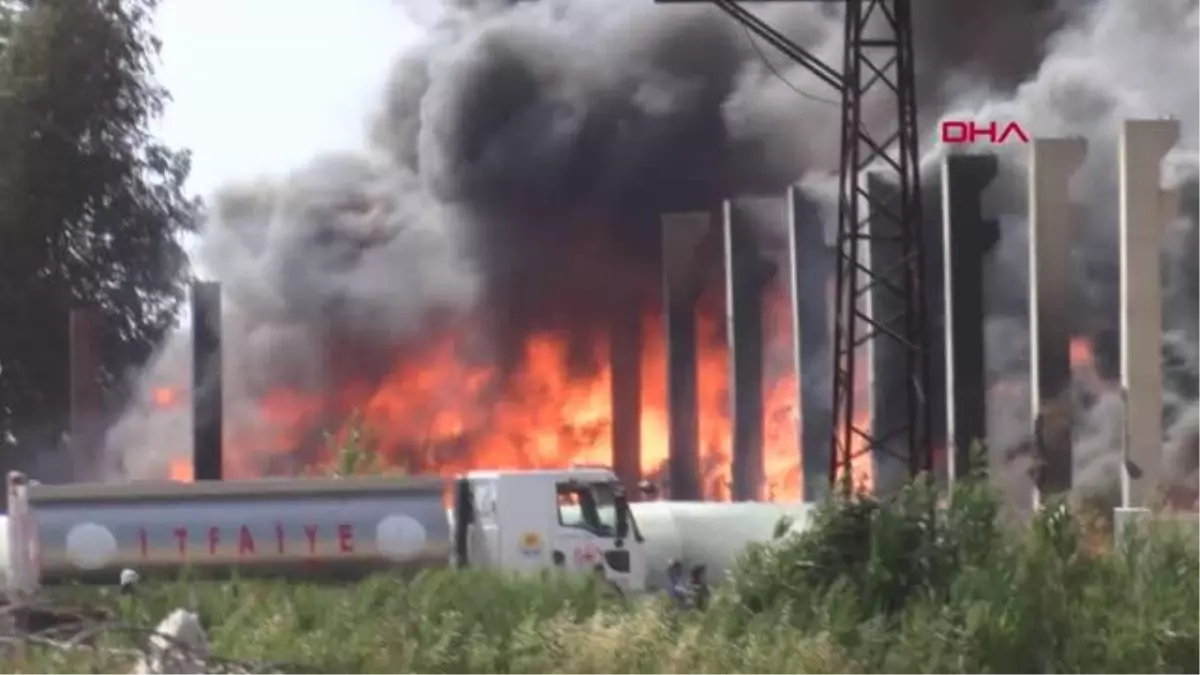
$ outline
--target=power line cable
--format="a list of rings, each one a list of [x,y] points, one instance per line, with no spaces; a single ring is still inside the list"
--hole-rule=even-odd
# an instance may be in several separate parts
[[[748,42],[754,50],[763,64],[768,70],[773,75],[795,93],[803,97],[813,101],[836,107],[840,107],[839,103],[810,93],[803,90],[794,84],[781,73],[768,58],[761,48],[748,26],[743,23],[743,29],[747,37]]]

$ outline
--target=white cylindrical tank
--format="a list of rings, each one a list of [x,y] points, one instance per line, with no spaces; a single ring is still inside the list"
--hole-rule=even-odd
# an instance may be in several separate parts
[[[665,585],[667,568],[672,560],[678,560],[687,568],[701,564],[707,566],[709,583],[719,583],[749,544],[770,542],[778,523],[785,517],[791,519],[790,532],[801,531],[807,527],[813,505],[801,503],[738,502],[734,503],[654,501],[633,503],[631,507],[637,526],[645,541],[648,565],[647,588],[658,589]]]

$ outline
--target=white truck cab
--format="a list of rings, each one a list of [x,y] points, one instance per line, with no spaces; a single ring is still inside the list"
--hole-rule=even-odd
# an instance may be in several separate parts
[[[647,553],[621,485],[610,469],[576,468],[558,470],[502,471],[476,471],[465,474],[458,482],[453,515],[456,559],[460,565],[485,566],[530,573],[555,567],[577,572],[601,574],[628,595],[646,590]]]

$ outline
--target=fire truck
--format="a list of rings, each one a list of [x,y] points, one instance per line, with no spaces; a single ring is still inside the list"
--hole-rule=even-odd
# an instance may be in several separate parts
[[[374,573],[450,566],[489,568],[530,574],[553,568],[600,574],[629,595],[663,588],[670,562],[707,566],[710,580],[717,582],[748,543],[769,540],[783,517],[796,529],[806,526],[808,505],[749,502],[729,503],[665,501],[629,502],[616,476],[606,468],[574,468],[561,470],[472,471],[452,479],[433,477],[377,477],[266,479],[225,481],[42,485],[15,471],[7,479],[7,520],[0,532],[0,565],[10,596],[35,593],[40,587],[65,582],[116,583],[123,569],[133,569],[143,578],[161,576],[265,575],[317,580],[358,578]]]

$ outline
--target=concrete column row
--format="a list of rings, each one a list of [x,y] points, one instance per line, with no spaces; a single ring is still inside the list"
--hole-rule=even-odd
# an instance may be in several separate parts
[[[1179,123],[1172,120],[1129,120],[1121,128],[1119,162],[1121,249],[1121,368],[1127,415],[1123,491],[1126,505],[1142,505],[1150,498],[1162,474],[1162,296],[1160,255],[1163,225],[1174,215],[1179,195],[1161,190],[1159,163],[1179,138]],[[1034,138],[1029,147],[1027,220],[1028,224],[1031,437],[1036,463],[1029,488],[1035,505],[1043,495],[1070,491],[1073,481],[1071,328],[1070,269],[1075,232],[1069,182],[1086,157],[1087,143],[1079,138]],[[1001,233],[993,214],[984,214],[983,195],[999,170],[995,155],[947,156],[942,169],[942,230],[945,306],[946,410],[949,474],[952,480],[970,471],[971,451],[987,438],[987,405],[984,266]],[[827,496],[832,418],[829,412],[831,306],[828,286],[835,266],[832,241],[795,187],[785,201],[790,263],[788,282],[794,326],[804,493],[809,500]],[[726,204],[724,224],[734,424],[734,491],[739,498],[756,497],[762,474],[762,279],[757,276],[757,242],[743,230],[736,207]],[[701,212],[664,216],[671,435],[670,479],[698,496],[694,312],[698,292],[694,253],[717,214]],[[878,343],[869,354],[873,427],[882,436],[906,407],[898,398],[897,357]],[[892,484],[900,470],[882,453],[875,453],[877,479]],[[879,241],[863,252],[877,266],[894,262],[895,252]],[[874,293],[870,312],[884,316],[897,313],[882,293]],[[889,186],[873,182],[872,203],[886,209]]]
[[[1180,136],[1177,120],[1128,120],[1121,127],[1118,163],[1120,197],[1121,325],[1121,370],[1126,409],[1122,494],[1126,506],[1143,506],[1153,499],[1162,478],[1162,316],[1161,253],[1163,225],[1176,214],[1178,194],[1160,189],[1162,159]],[[1037,459],[1030,486],[1034,506],[1045,496],[1072,489],[1073,443],[1069,315],[1073,306],[1069,274],[1075,230],[1069,182],[1086,157],[1087,144],[1078,138],[1034,138],[1029,151],[1028,184],[1031,437]],[[984,314],[981,268],[994,237],[995,224],[982,215],[981,198],[997,169],[994,155],[948,157],[943,166],[943,231],[946,239],[947,347],[947,424],[954,449],[951,477],[960,477],[968,460],[966,444],[986,437],[986,385],[981,365],[987,361],[981,333]]]
[[[730,353],[730,411],[733,419],[731,493],[735,501],[763,498],[764,476],[764,292],[775,273],[747,212],[737,200],[726,201],[720,214],[725,283],[726,329]],[[820,220],[796,188],[791,189],[779,214],[787,223],[791,263],[787,281],[791,291],[793,321],[796,327],[795,356],[798,363],[797,396],[802,406],[798,431],[803,447],[802,484],[808,499],[820,499],[828,494],[828,444],[832,433],[828,391],[829,285],[833,270],[833,254]],[[701,281],[698,256],[703,240],[716,229],[713,225],[718,214],[709,211],[666,214],[662,217],[668,364],[668,474],[672,499],[692,499],[701,497],[697,416],[695,312]],[[614,460],[626,452],[614,444]]]

